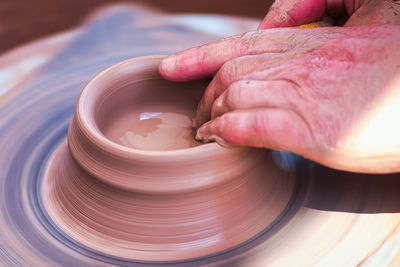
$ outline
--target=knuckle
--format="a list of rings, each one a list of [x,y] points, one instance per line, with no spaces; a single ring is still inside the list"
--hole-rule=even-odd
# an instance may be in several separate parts
[[[240,101],[244,99],[245,98],[243,90],[244,86],[248,86],[249,81],[245,81],[241,80],[242,81],[237,81],[233,83],[228,87],[225,99],[225,104],[227,107],[234,108],[238,108],[239,106]]]
[[[255,115],[253,129],[257,136],[258,135],[268,135],[268,131],[270,119],[271,114],[267,112],[257,111],[256,110]]]
[[[226,87],[230,85],[232,83],[233,77],[237,71],[237,64],[235,64],[235,61],[229,61],[223,64],[218,72],[218,78],[221,86]]]

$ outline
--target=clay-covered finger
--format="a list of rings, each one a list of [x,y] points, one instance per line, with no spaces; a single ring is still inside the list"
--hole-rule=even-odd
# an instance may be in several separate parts
[[[295,87],[296,85],[288,81],[271,81],[249,80],[241,80],[232,84],[214,101],[211,113],[211,118],[215,118],[223,114],[231,111],[245,109],[268,108],[272,108],[276,107],[283,108],[293,108],[292,103],[298,101],[295,93]]]
[[[307,156],[307,151],[312,151],[314,144],[312,134],[305,120],[297,113],[289,109],[268,108],[266,109],[243,110],[227,113],[205,124],[198,130],[196,138],[205,141],[210,141],[214,140],[223,145],[228,144],[243,146],[264,147],[273,149],[289,151]]]
[[[204,122],[208,121],[211,117],[211,108],[212,104],[216,98],[225,88],[226,87],[221,87],[220,83],[216,77],[213,77],[215,78],[211,81],[197,107],[197,109],[195,117],[193,120],[193,127],[196,128],[200,127]]]
[[[214,74],[225,62],[241,56],[268,53],[281,53],[293,49],[298,45],[302,45],[310,39],[314,32],[309,29],[288,28],[286,29],[274,29],[262,31],[256,31],[234,36],[201,46],[189,49],[167,57],[162,61],[159,67],[160,74],[166,79],[174,81],[184,81],[208,77]]]
[[[325,0],[275,0],[265,17],[257,29],[265,29],[281,27],[291,27],[309,23],[319,20],[323,17],[326,7]]]

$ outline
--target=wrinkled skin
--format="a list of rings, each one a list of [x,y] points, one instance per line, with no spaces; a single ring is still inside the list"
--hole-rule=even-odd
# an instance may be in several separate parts
[[[245,146],[264,147],[297,153],[327,166],[344,170],[381,173],[400,171],[400,49],[400,26],[387,24],[397,22],[397,17],[390,8],[376,9],[376,4],[383,5],[373,0],[358,9],[345,25],[359,25],[360,21],[367,25],[354,27],[298,28],[269,29],[247,33],[188,50],[166,58],[160,65],[160,73],[169,80],[182,81],[215,75],[198,107],[195,126],[199,127],[197,138],[207,141],[214,140],[222,144]],[[260,27],[269,27],[264,20]],[[384,2],[386,7],[394,2]]]

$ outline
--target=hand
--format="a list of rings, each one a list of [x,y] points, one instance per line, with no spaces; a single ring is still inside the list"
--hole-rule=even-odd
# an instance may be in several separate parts
[[[258,29],[265,29],[279,27],[288,27],[297,26],[321,20],[326,14],[334,18],[347,17],[353,14],[361,5],[364,0],[276,0],[261,23]]]
[[[344,26],[354,26],[378,24],[400,24],[400,0],[313,0],[276,0],[259,26],[258,30],[280,27],[288,27],[297,26],[321,20],[326,15],[339,21],[341,21],[340,25],[344,23]]]
[[[342,28],[295,28],[273,29],[247,33],[188,50],[166,58],[160,65],[160,73],[169,80],[180,81],[195,79],[216,74],[209,86],[199,106],[195,122],[198,127],[204,123],[198,131],[197,137],[204,140],[215,140],[220,143],[226,143],[243,146],[265,147],[297,153],[325,165],[340,169],[367,172],[391,172],[400,170],[400,27],[395,25],[383,25]]]

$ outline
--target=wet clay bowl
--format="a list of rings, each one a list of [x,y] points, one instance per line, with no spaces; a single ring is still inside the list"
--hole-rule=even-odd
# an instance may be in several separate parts
[[[173,261],[197,258],[225,251],[241,245],[267,228],[282,212],[288,203],[294,188],[293,174],[278,167],[267,150],[246,148],[224,148],[214,143],[202,144],[194,140],[190,121],[207,84],[204,80],[188,83],[174,83],[164,80],[158,73],[158,65],[163,56],[150,56],[128,60],[113,66],[98,74],[82,91],[68,133],[68,140],[59,146],[48,161],[41,190],[44,207],[57,226],[78,242],[93,249],[112,256],[145,261]]]

